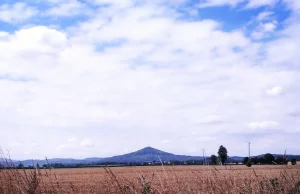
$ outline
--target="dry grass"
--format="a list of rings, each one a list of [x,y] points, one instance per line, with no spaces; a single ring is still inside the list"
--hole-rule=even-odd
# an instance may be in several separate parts
[[[250,168],[243,166],[182,166],[166,167],[162,166],[158,167],[130,167],[106,168],[59,169],[52,170],[48,169],[20,170],[14,169],[4,169],[0,170],[0,193],[6,194],[24,193],[28,194],[45,193],[97,193],[102,194],[115,193],[126,194],[131,193],[146,194],[150,194],[154,193],[159,194],[188,193],[237,193],[246,194],[250,193],[269,194],[285,193],[290,194],[300,194],[300,164],[293,166],[253,166]]]

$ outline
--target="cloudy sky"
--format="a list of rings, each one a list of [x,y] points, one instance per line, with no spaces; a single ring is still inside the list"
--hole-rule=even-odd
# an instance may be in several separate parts
[[[12,158],[16,159],[53,157],[76,158],[111,156],[137,150],[147,145],[178,154],[202,155],[201,148],[206,149],[207,155],[215,154],[220,144],[226,146],[230,155],[247,155],[247,142],[252,141],[252,154],[259,154],[268,152],[279,153],[299,154],[300,124],[300,0],[22,0],[0,0],[0,145],[5,152],[9,151]]]

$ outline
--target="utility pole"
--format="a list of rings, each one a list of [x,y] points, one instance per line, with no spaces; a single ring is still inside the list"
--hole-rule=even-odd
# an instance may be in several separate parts
[[[206,150],[204,150],[205,161],[205,165],[208,165],[208,162],[206,162]]]
[[[250,144],[252,143],[248,142],[248,157],[250,160]]]
[[[203,167],[205,164],[205,160],[204,153],[204,149],[202,149],[203,153]]]

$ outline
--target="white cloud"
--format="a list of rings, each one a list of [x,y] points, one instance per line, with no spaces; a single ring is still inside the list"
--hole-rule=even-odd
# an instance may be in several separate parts
[[[271,32],[275,30],[277,25],[277,22],[270,22],[263,25],[263,27],[265,32]]]
[[[0,38],[5,38],[9,36],[9,33],[7,32],[0,31]]]
[[[260,7],[265,6],[274,6],[277,2],[278,4],[279,0],[201,0],[199,6],[201,8],[209,7],[220,6],[228,5],[227,6],[235,7],[238,5],[240,5],[246,3],[245,7],[243,8],[247,9],[251,9]]]
[[[169,139],[165,139],[161,141],[161,143],[166,144],[170,142],[170,140]]]
[[[259,31],[254,31],[253,33],[252,31],[251,37],[255,39],[260,39],[264,38],[264,34],[265,35],[263,32]]]
[[[95,146],[92,140],[88,139],[85,139],[81,141],[80,146],[88,148],[93,147]]]
[[[9,145],[9,147],[19,147],[23,145],[23,143],[19,142],[11,142]]]
[[[70,17],[78,15],[89,15],[91,14],[91,10],[86,6],[87,5],[76,0],[67,0],[69,1],[64,1],[52,2],[55,3],[51,8],[46,10],[43,14],[43,16],[57,16]]]
[[[272,96],[276,96],[282,93],[283,91],[282,87],[276,86],[272,87],[272,88],[267,90],[266,93],[268,95]]]
[[[94,5],[101,5],[99,6],[108,5],[113,7],[117,7],[123,9],[132,7],[137,4],[143,4],[160,5],[164,5],[176,6],[181,5],[189,1],[187,0],[145,0],[141,1],[129,0],[117,0],[113,1],[107,0],[85,0],[88,2]]]
[[[221,117],[217,115],[210,115],[212,116],[208,116],[203,118],[198,121],[199,123],[204,124],[216,124],[224,122],[224,119]]]
[[[259,122],[250,122],[248,125],[249,128],[254,129],[273,129],[279,126],[280,125],[276,122],[272,121],[263,121]]]
[[[80,149],[85,148],[91,148],[95,146],[92,140],[87,138],[84,139],[79,141],[78,140],[77,138],[69,138],[66,143],[63,143],[58,146],[57,147],[57,151],[62,153],[64,152],[73,151],[71,152],[78,150],[76,151],[81,152],[82,150]]]
[[[279,0],[249,0],[248,5],[247,3],[246,8],[255,8],[263,6],[274,6],[277,2],[278,4]]]
[[[91,4],[100,5],[107,5],[116,6],[124,8],[126,8],[130,7],[134,5],[135,1],[131,0],[117,0],[113,1],[107,0],[85,0],[87,1],[91,3]]]
[[[57,147],[57,151],[58,151],[72,150],[73,148],[73,150],[76,149],[77,146],[74,144],[69,144],[71,143],[67,144],[69,143],[65,144],[61,144]]]
[[[296,123],[296,128],[295,126],[296,130],[294,131],[299,132],[300,132],[300,121],[299,119]]]
[[[253,9],[265,6],[269,7],[273,7],[277,4],[281,2],[280,0],[200,0],[200,1],[197,7],[200,8],[213,7],[220,6],[224,6],[237,7],[238,5],[245,6],[241,8],[243,9]],[[300,4],[298,0],[283,0],[284,3],[291,9],[295,11],[300,9]],[[185,1],[183,0],[182,0],[183,2]],[[103,0],[99,0],[101,1]]]
[[[202,0],[204,1],[200,1],[199,7],[202,8],[208,7],[219,6],[228,5],[233,7],[239,4],[240,3],[244,2],[246,0]]]
[[[251,34],[252,38],[256,39],[260,39],[264,38],[269,34],[273,32],[274,32],[277,27],[278,23],[277,21],[273,20],[272,22],[260,23],[260,25],[258,25],[255,31]]]
[[[9,4],[0,4],[0,21],[1,21],[9,23],[16,23],[23,22],[31,18],[39,13],[39,12],[36,8],[28,6],[28,5],[24,3],[18,2],[19,3]]]
[[[200,0],[200,1],[197,7],[202,8],[210,7],[223,6],[237,7],[238,5],[243,6],[242,9],[253,9],[265,6],[269,7],[273,7],[277,4],[281,2],[280,0]],[[283,0],[284,3],[292,10],[296,11],[300,9],[300,4],[298,0]]]
[[[259,13],[256,19],[259,21],[270,20],[272,17],[274,13],[275,12],[265,11],[260,13]]]
[[[78,140],[75,138],[70,138],[69,137],[68,142],[76,142]]]
[[[300,1],[296,0],[283,0],[283,2],[285,2],[289,8],[295,11],[299,11],[300,9]]]

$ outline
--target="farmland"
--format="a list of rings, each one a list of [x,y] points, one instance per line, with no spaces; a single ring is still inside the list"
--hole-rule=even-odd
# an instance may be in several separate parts
[[[249,168],[242,165],[235,165],[233,166],[172,166],[140,167],[125,167],[103,168],[88,168],[66,169],[54,169],[50,170],[46,169],[34,170],[15,170],[14,173],[20,176],[25,173],[34,178],[36,172],[36,193],[126,193],[287,193],[289,192],[296,193],[299,188],[300,174],[300,165],[290,165],[286,166],[272,165],[259,165]],[[31,188],[25,183],[19,187],[25,190]],[[8,170],[1,175],[10,173]],[[31,179],[27,184],[33,184]],[[4,180],[2,175],[2,185]],[[15,181],[20,183],[20,180]]]
[[[109,186],[111,181],[115,180],[115,182],[119,181],[121,186],[128,185],[133,188],[137,188],[142,185],[141,178],[143,176],[145,180],[151,182],[153,190],[161,191],[169,191],[183,193],[187,191],[208,191],[217,186],[215,185],[210,188],[210,183],[214,183],[214,181],[221,182],[220,188],[224,187],[223,191],[228,190],[232,191],[246,185],[254,180],[261,180],[265,178],[267,179],[281,176],[284,171],[282,166],[254,166],[250,168],[243,166],[219,166],[215,167],[205,166],[177,166],[173,167],[129,167],[111,168],[112,173],[108,173],[103,169],[99,168],[95,169],[66,169],[56,170],[55,172],[62,182],[67,186],[70,182],[75,181],[77,186],[80,188],[85,188],[88,190],[95,187],[95,191],[106,188],[107,183]],[[296,173],[300,170],[300,165],[295,166],[289,166],[292,168],[287,171],[288,174],[294,174],[294,176],[300,180],[300,175]],[[102,185],[100,188],[96,189],[98,185]],[[115,174],[118,179],[113,179]],[[203,184],[204,181],[208,184]],[[106,189],[109,191],[109,187]]]

